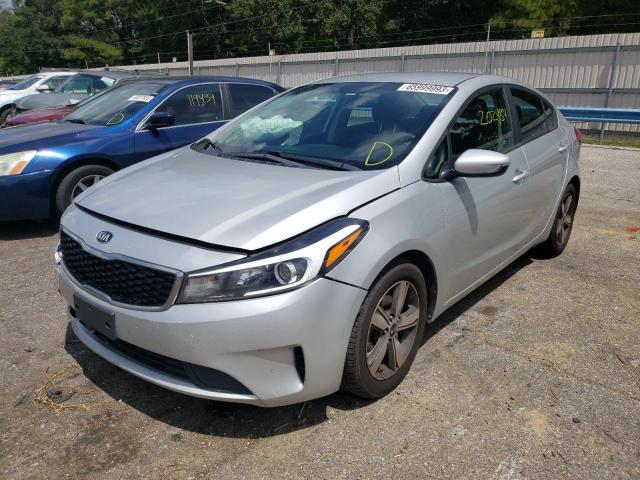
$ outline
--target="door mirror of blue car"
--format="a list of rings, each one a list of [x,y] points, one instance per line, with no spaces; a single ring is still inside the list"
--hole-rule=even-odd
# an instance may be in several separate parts
[[[463,152],[455,161],[453,167],[454,172],[459,176],[494,176],[502,174],[509,165],[510,161],[508,156],[498,152],[488,150],[476,149],[470,149]]]
[[[156,130],[160,128],[166,127],[173,126],[175,122],[174,114],[167,112],[156,112],[148,119],[147,123],[146,128],[150,130]]]

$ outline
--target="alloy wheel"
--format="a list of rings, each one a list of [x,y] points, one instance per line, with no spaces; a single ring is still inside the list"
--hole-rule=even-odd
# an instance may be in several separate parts
[[[402,367],[408,358],[416,340],[420,314],[420,302],[416,288],[410,281],[402,280],[391,286],[380,299],[373,314],[368,333],[366,355],[366,359],[370,374],[377,380],[384,380],[390,377]]]
[[[90,187],[96,184],[106,176],[98,174],[93,174],[84,177],[78,181],[72,190],[71,197],[72,200],[76,198],[80,194]]]

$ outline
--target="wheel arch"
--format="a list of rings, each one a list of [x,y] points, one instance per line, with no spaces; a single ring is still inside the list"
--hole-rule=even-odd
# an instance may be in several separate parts
[[[578,175],[574,175],[570,180],[570,181],[567,183],[573,185],[576,190],[576,204],[577,206],[580,196],[580,186],[581,184],[580,179]]]
[[[412,249],[402,252],[396,256],[385,265],[369,288],[387,271],[390,266],[402,261],[407,261],[417,266],[422,273],[426,283],[428,296],[427,301],[427,308],[428,314],[427,321],[431,321],[436,307],[438,290],[437,274],[433,263],[427,254],[420,250]]]
[[[89,157],[85,158],[76,158],[66,162],[57,170],[53,180],[50,195],[50,206],[52,213],[55,211],[55,196],[59,185],[63,178],[69,173],[77,168],[88,165],[100,165],[112,169],[114,172],[120,170],[118,164],[107,158],[93,157]]]

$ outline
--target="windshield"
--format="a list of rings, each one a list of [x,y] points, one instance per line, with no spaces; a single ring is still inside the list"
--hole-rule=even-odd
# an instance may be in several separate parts
[[[120,85],[113,88],[79,106],[75,111],[63,118],[64,120],[102,126],[111,126],[119,124],[127,120],[152,100],[165,85],[145,82]]]
[[[96,75],[82,74],[78,74],[71,77],[66,81],[59,85],[54,91],[58,93],[85,94],[90,95],[108,88],[115,84],[115,80],[108,77],[103,77]]]
[[[33,85],[44,77],[43,75],[33,75],[24,79],[11,87],[10,89],[15,90],[22,90],[28,88]]]
[[[344,82],[306,85],[289,91],[231,125],[214,140],[219,152],[230,155],[245,153],[256,153],[316,157],[340,162],[361,169],[381,169],[396,165],[406,156],[430,125],[455,89],[450,87],[432,85],[377,82]]]

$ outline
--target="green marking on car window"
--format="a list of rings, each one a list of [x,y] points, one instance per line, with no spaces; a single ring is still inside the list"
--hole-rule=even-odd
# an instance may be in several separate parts
[[[505,108],[499,108],[495,110],[485,111],[481,110],[478,112],[480,116],[480,125],[488,125],[495,122],[501,122],[507,120],[507,112]]]
[[[202,107],[209,103],[216,104],[216,99],[214,93],[201,93],[199,94],[188,94],[187,99],[189,103],[189,106],[194,107]]]
[[[392,146],[387,143],[379,141],[374,142],[374,143],[369,151],[367,156],[365,160],[365,165],[370,166],[374,166],[379,165],[389,160],[393,156],[394,150]],[[371,158],[378,145],[388,150],[388,155],[381,160],[371,162]]]
[[[124,113],[120,112],[116,114],[106,123],[107,126],[111,125],[115,125],[122,122],[125,118]]]

